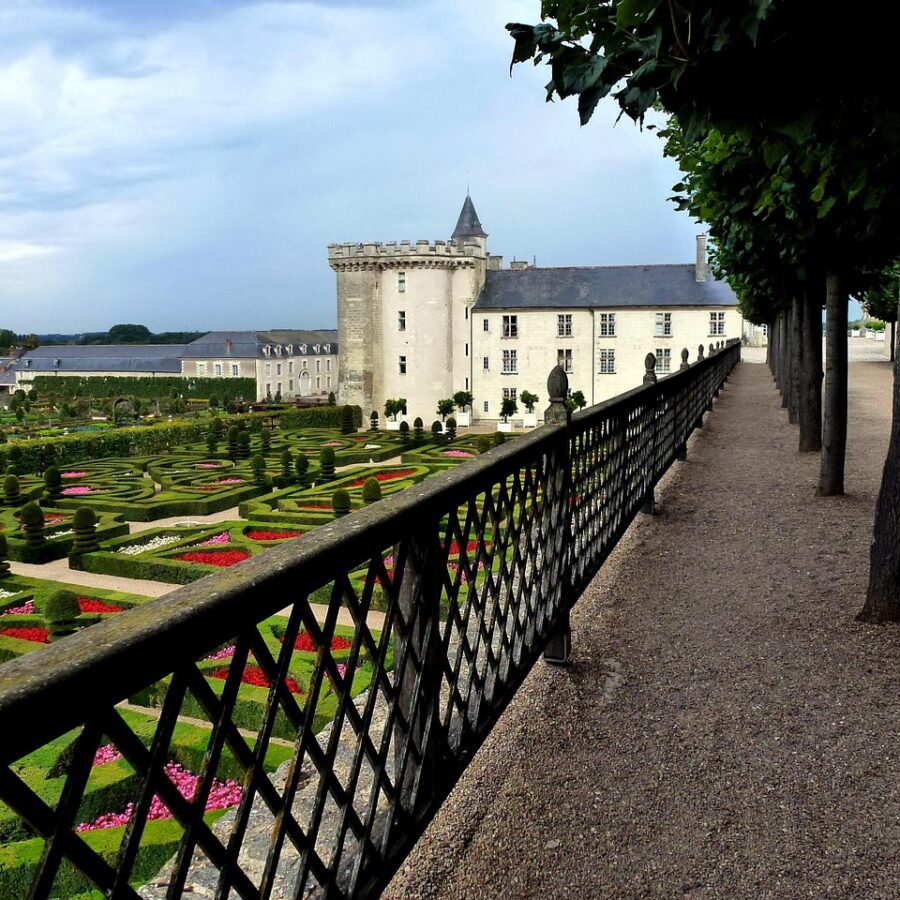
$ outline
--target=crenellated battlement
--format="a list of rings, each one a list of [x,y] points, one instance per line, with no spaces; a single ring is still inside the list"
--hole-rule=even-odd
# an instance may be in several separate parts
[[[328,247],[328,261],[344,261],[401,260],[420,258],[432,259],[477,258],[486,258],[487,254],[484,240],[477,239],[467,239],[463,242],[437,240],[432,243],[427,240],[411,241],[403,241],[331,244]]]

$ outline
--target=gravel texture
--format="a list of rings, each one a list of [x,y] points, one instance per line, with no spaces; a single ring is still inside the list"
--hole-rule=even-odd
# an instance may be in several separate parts
[[[898,897],[900,885],[900,630],[855,622],[864,597],[874,504],[889,433],[891,372],[886,362],[852,364],[847,497],[817,498],[818,454],[798,455],[796,427],[790,426],[766,366],[745,363],[738,367],[703,428],[690,442],[687,462],[677,463],[659,488],[657,517],[640,516],[573,612],[574,663],[564,670],[539,664],[387,891],[389,898],[644,897]]]

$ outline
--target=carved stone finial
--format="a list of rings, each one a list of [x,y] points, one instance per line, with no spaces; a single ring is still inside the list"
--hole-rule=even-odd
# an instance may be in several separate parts
[[[710,343],[708,348],[710,357],[715,351],[715,349],[713,343]]]
[[[545,412],[544,421],[548,424],[567,424],[570,418],[570,412],[564,403],[568,394],[569,384],[567,375],[562,365],[557,365],[552,369],[547,382],[547,387],[550,404]]]
[[[704,356],[704,345],[700,344],[698,348],[698,361],[703,360]]]
[[[681,371],[689,368],[688,358],[689,356],[689,352],[687,348],[683,348],[681,352],[681,357],[682,361],[680,367]]]
[[[655,354],[651,353],[648,353],[645,358],[645,374],[643,378],[643,383],[646,384],[656,383],[658,379],[655,372],[655,368],[657,360]]]

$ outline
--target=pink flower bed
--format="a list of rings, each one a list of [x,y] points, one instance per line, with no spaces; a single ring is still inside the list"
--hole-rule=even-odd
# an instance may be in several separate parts
[[[442,455],[452,458],[472,458],[475,454],[471,452],[463,450],[445,450]]]
[[[97,766],[122,759],[122,754],[116,750],[112,744],[108,744],[97,748],[92,765]]]
[[[371,476],[365,476],[345,486],[349,488],[363,486],[369,477],[374,477],[379,482],[383,482],[405,478],[415,474],[415,470],[410,469],[396,472],[379,472]]]
[[[193,467],[199,469],[216,469],[221,467],[221,463],[198,463]]]
[[[321,446],[326,447],[337,447],[342,446],[342,442],[338,441],[332,441],[328,442],[324,442]]]
[[[235,645],[230,645],[219,650],[211,654],[204,659],[213,661],[233,658],[235,653]]]
[[[69,471],[65,472],[61,472],[61,478],[78,478],[86,476],[88,472],[82,471]]]
[[[234,477],[232,478],[225,478],[221,479],[216,483],[221,484],[242,484],[246,483],[246,480],[241,478]]]
[[[196,546],[205,546],[226,544],[229,543],[230,538],[228,532],[223,532],[210,537],[203,541],[198,543]]]
[[[206,811],[229,808],[235,806],[240,802],[242,791],[240,785],[230,779],[224,782],[213,780],[205,807]],[[199,777],[174,762],[169,762],[164,769],[165,773],[185,800],[192,801],[199,785]],[[128,803],[122,813],[107,813],[100,816],[90,823],[80,823],[76,828],[76,832],[82,832],[127,825],[133,813],[133,803]],[[171,812],[157,794],[153,796],[147,818],[153,820],[171,818]]]
[[[80,485],[78,486],[71,486],[63,489],[61,493],[65,496],[83,495],[93,493],[92,487],[85,485]]]
[[[33,614],[35,611],[33,600],[28,600],[23,605],[6,609],[3,613],[3,615],[24,615]]]

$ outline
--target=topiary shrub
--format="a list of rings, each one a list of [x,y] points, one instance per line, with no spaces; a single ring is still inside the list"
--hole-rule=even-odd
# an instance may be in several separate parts
[[[325,447],[321,449],[319,456],[321,480],[326,481],[333,480],[335,475],[335,451],[329,447]]]
[[[6,536],[0,531],[0,579],[8,577],[11,575],[11,571],[8,561],[8,542]]]
[[[373,410],[370,415],[370,432],[378,432],[379,417],[377,411]]]
[[[251,471],[252,469],[254,483],[258,485],[264,485],[266,478],[266,463],[264,457],[261,455],[254,455],[251,461]]]
[[[345,405],[342,409],[341,414],[341,428],[340,430],[342,434],[350,434],[355,431],[353,409],[349,406]]]
[[[217,439],[221,438],[225,431],[225,427],[222,419],[217,416],[213,418],[212,423],[212,432],[216,435]]]
[[[327,401],[328,405],[332,407],[336,405],[336,396],[333,391],[329,392]]]
[[[335,518],[339,518],[348,514],[351,508],[351,502],[349,492],[345,489],[339,488],[333,492],[332,501],[332,506]]]
[[[218,439],[214,430],[210,430],[206,436],[206,445],[208,453],[211,456],[216,453],[218,446]]]
[[[421,417],[415,417],[413,425],[413,431],[414,443],[418,445],[422,444],[424,440],[424,425]]]
[[[92,552],[99,549],[99,543],[96,535],[97,515],[91,507],[79,507],[76,511],[73,518],[73,526],[75,533],[75,539],[70,556],[79,556],[84,553]]]
[[[306,487],[308,483],[309,458],[303,452],[299,452],[294,462],[294,466],[298,483],[302,487]]]
[[[496,445],[500,445],[504,443],[505,439],[505,433],[497,431],[493,435],[493,443]]]
[[[31,547],[41,546],[46,540],[44,529],[45,520],[43,512],[38,504],[33,501],[23,506],[19,516],[25,531],[26,544]]]
[[[447,442],[455,441],[457,429],[457,420],[453,417],[451,417],[446,420],[446,428],[445,437]]]
[[[81,614],[77,596],[73,592],[66,590],[58,590],[49,596],[43,605],[42,613],[48,632],[48,640],[52,642],[63,638],[77,631],[77,617]]]
[[[289,449],[285,449],[281,454],[280,461],[282,469],[282,477],[286,479],[290,478],[292,465],[293,461],[293,457]]]
[[[432,424],[431,429],[432,435],[434,442],[439,444],[443,442],[443,429],[440,421],[435,420]]]
[[[50,499],[56,499],[60,497],[62,493],[62,478],[59,468],[55,466],[50,466],[45,469],[43,478],[45,486],[44,495]]]
[[[492,443],[488,435],[483,434],[478,436],[476,443],[476,446],[479,454],[483,454],[491,449]]]
[[[399,430],[400,438],[403,443],[408,443],[410,439],[410,428],[409,424],[406,420],[402,420],[399,426]]]
[[[249,431],[245,430],[241,430],[238,435],[238,442],[237,459],[250,459],[250,449],[251,437]]]
[[[3,495],[4,503],[11,506],[18,505],[21,501],[20,484],[18,476],[11,473],[6,475],[3,485]]]
[[[271,431],[265,427],[260,434],[262,449],[263,454],[267,454],[270,452],[271,444]]]
[[[232,462],[236,461],[238,454],[238,441],[241,430],[237,425],[233,425],[228,429],[227,436],[227,453]]]
[[[364,483],[362,489],[362,499],[367,504],[373,503],[382,499],[382,491],[379,481],[373,477],[368,477]]]

